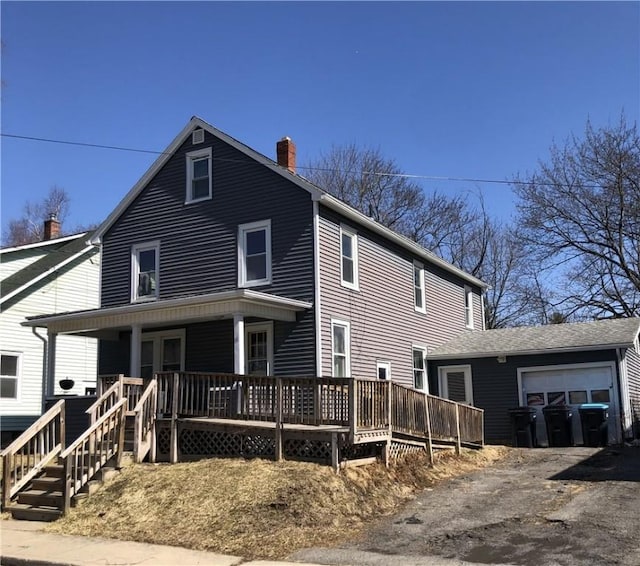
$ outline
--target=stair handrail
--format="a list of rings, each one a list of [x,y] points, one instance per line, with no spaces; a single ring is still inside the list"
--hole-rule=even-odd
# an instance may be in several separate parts
[[[134,409],[135,418],[134,425],[134,458],[137,463],[141,462],[149,451],[150,453],[150,460],[154,463],[156,454],[155,449],[156,444],[155,431],[155,426],[157,414],[157,400],[158,382],[155,378],[149,382]]]
[[[85,413],[90,415],[90,423],[93,424],[122,398],[123,398],[123,380],[120,379],[110,386],[85,412]]]
[[[120,399],[114,406],[109,409],[68,447],[61,452],[60,459],[64,468],[63,495],[63,512],[67,512],[70,507],[71,497],[77,493],[112,457],[117,456],[116,467],[119,467],[124,445],[124,439],[127,399]],[[88,462],[85,462],[84,458],[88,458]]]
[[[3,468],[2,495],[2,507],[5,511],[10,504],[12,498],[26,485],[65,448],[65,406],[64,399],[57,402],[16,439],[0,453]]]

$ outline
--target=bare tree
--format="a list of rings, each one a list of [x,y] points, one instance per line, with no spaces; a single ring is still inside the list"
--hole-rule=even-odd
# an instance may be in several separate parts
[[[627,317],[640,315],[640,141],[636,124],[628,125],[623,115],[615,126],[596,129],[587,121],[584,139],[571,137],[563,147],[552,146],[549,161],[540,163],[537,171],[528,177],[515,179],[515,189],[520,198],[519,213],[525,241],[543,269],[562,271],[564,281],[561,297],[551,306],[564,316],[593,317]]]
[[[54,185],[50,189],[46,197],[41,202],[27,202],[23,209],[22,218],[10,220],[3,239],[6,246],[17,246],[37,242],[43,240],[44,226],[44,220],[54,216],[62,225],[68,214],[69,210],[70,198],[65,189]]]

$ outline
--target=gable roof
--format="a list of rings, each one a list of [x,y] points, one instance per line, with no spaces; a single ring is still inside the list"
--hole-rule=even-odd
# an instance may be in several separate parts
[[[625,348],[633,347],[640,331],[640,318],[602,320],[582,323],[569,323],[553,325],[522,327],[466,332],[442,345],[429,354],[429,359],[443,359],[492,357],[500,355],[516,355]]]
[[[64,238],[63,245],[51,251],[39,259],[9,276],[0,283],[1,294],[0,299],[1,305],[13,297],[27,289],[32,285],[86,253],[97,253],[95,247],[89,244],[87,240],[88,233],[83,233],[70,237]],[[49,241],[59,243],[59,239]],[[23,247],[18,247],[11,250],[18,250]]]
[[[293,172],[211,125],[195,115],[186,125],[109,215],[93,234],[91,241],[96,245],[100,244],[103,236],[132,203],[158,171],[162,168],[184,142],[194,129],[201,128],[279,175],[294,183],[310,194],[313,200],[317,201],[376,233],[410,251],[426,261],[434,264],[476,286],[485,289],[489,286],[479,279],[449,263],[411,240],[393,231],[338,199],[301,176]]]

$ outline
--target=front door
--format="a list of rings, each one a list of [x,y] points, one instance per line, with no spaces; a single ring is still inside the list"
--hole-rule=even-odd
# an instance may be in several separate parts
[[[245,363],[246,373],[250,375],[273,375],[273,324],[269,322],[267,323],[245,324]]]
[[[176,332],[144,333],[141,340],[141,353],[140,376],[144,378],[151,378],[155,372],[174,371],[180,371],[184,370],[184,331],[174,331]]]

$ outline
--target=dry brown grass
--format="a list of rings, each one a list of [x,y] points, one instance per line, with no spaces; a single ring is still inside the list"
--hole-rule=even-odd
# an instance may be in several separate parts
[[[509,451],[503,447],[488,447],[481,451],[465,450],[459,458],[449,452],[440,453],[434,466],[428,466],[424,458],[414,456],[389,469],[380,464],[348,469],[336,476],[329,467],[306,463],[232,459],[212,459],[191,463],[131,466],[97,493],[81,503],[65,517],[47,527],[50,532],[106,537],[171,545],[238,555],[250,558],[282,558],[299,549],[316,545],[332,545],[358,535],[364,526],[379,517],[393,513],[418,491],[445,479],[488,465],[504,457]]]

